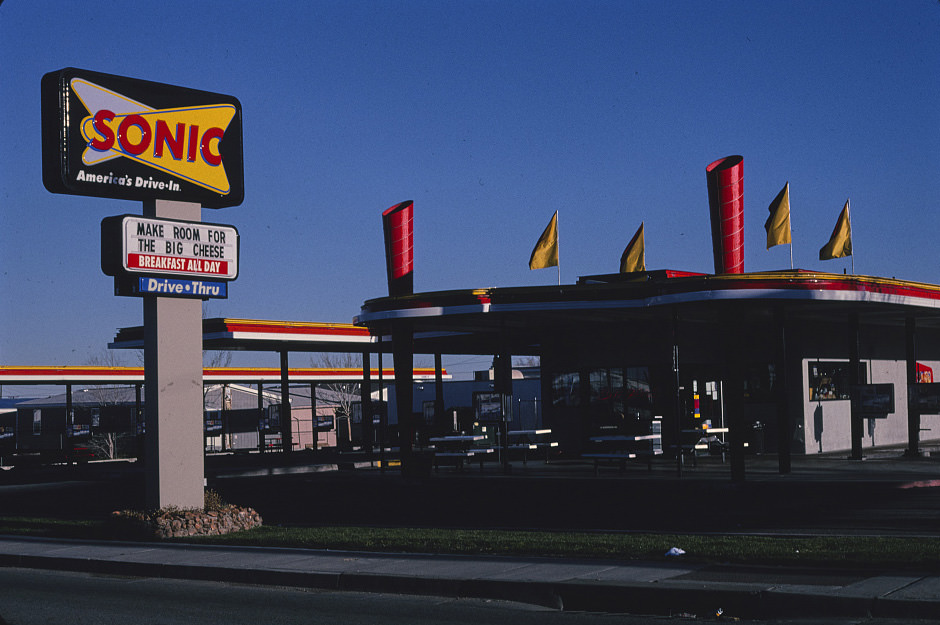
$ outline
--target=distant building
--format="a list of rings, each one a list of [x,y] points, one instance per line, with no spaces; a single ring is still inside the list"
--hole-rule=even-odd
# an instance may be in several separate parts
[[[85,448],[96,443],[99,437],[106,437],[109,445],[120,445],[120,455],[137,455],[135,436],[145,434],[145,388],[141,388],[139,399],[135,387],[108,386],[76,390],[69,395],[62,394],[40,399],[9,401],[14,407],[0,411],[0,444],[6,445],[6,453],[41,453],[47,456],[62,456],[77,445]],[[280,393],[265,389],[259,398],[258,389],[236,384],[217,384],[206,387],[204,420],[206,451],[211,452],[260,449],[264,444],[268,449],[280,449],[279,416]],[[295,449],[335,444],[334,412],[338,401],[335,391],[317,387],[317,422],[312,417],[309,385],[290,388]],[[70,401],[71,413],[66,410]]]

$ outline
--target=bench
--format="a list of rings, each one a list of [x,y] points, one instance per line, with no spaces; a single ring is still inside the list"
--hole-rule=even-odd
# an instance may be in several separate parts
[[[621,472],[626,471],[626,464],[628,460],[644,459],[647,464],[648,470],[652,471],[652,462],[655,457],[662,455],[662,451],[656,452],[625,452],[591,453],[582,454],[582,458],[593,460],[595,475],[599,473],[599,465],[603,463],[618,464]]]
[[[547,440],[547,437],[551,435],[551,429],[535,429],[531,430],[512,430],[507,432],[508,450],[522,451],[523,465],[527,464],[527,456],[530,451],[544,449],[546,454],[545,458],[547,462],[551,450],[558,447],[558,442]]]
[[[592,437],[590,439],[594,449],[587,453],[582,453],[582,458],[591,460],[594,465],[595,475],[598,474],[600,463],[615,463],[619,465],[621,472],[625,471],[627,461],[640,459],[646,461],[649,470],[652,471],[652,462],[655,457],[662,455],[662,439],[660,433],[651,433],[640,435],[631,435],[611,434]]]
[[[478,456],[480,461],[480,468],[483,469],[483,462],[487,455],[494,452],[494,447],[482,445],[489,440],[485,435],[455,435],[430,438],[429,442],[434,445],[434,463],[435,471],[439,471],[440,459],[451,459],[455,461],[455,468],[462,470],[465,461]]]
[[[483,466],[483,462],[487,454],[495,452],[493,448],[481,448],[477,449],[460,451],[435,451],[434,457],[435,467],[435,471],[439,470],[439,458],[446,458],[454,459],[456,462],[456,468],[462,470],[464,461],[474,457],[478,456],[480,460],[480,467],[482,472]]]
[[[722,461],[724,459],[728,444],[724,439],[724,435],[728,433],[728,428],[696,428],[694,429],[681,430],[681,434],[685,441],[677,447],[680,454],[680,460],[684,462],[685,455],[691,457],[693,466],[697,466],[697,458],[700,454],[707,455],[711,452],[713,446],[721,450]]]

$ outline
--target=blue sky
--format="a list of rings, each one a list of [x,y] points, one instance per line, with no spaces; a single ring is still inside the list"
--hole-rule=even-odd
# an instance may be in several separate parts
[[[241,234],[240,274],[226,299],[210,303],[211,316],[349,322],[365,299],[386,295],[380,212],[403,199],[415,200],[415,287],[417,291],[556,283],[555,269],[529,271],[528,254],[554,211],[559,210],[561,280],[617,271],[621,252],[641,222],[645,222],[647,267],[713,272],[704,167],[732,153],[744,155],[746,271],[790,268],[787,246],[765,250],[766,207],[786,182],[790,181],[795,266],[839,273],[852,267],[849,260],[818,261],[845,200],[851,198],[856,272],[940,283],[940,263],[935,252],[940,230],[940,4],[936,0],[799,2],[458,1],[96,2],[6,0],[0,7],[0,109],[5,129],[0,156],[0,365],[86,364],[105,351],[117,328],[142,323],[141,301],[112,295],[112,280],[100,271],[100,221],[108,216],[142,211],[138,202],[50,194],[41,184],[40,79],[45,73],[69,66],[235,95],[243,106],[245,202],[237,207],[203,211],[203,220],[235,225]],[[488,358],[444,361],[455,375],[488,366]],[[238,364],[275,364],[275,357],[256,353]]]

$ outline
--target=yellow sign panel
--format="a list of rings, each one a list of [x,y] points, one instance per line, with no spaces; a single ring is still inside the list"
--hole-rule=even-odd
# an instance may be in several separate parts
[[[92,114],[81,121],[81,133],[88,143],[81,160],[87,165],[95,165],[112,158],[125,157],[169,173],[219,193],[229,193],[230,187],[218,145],[236,112],[234,105],[224,104],[157,110],[132,101],[119,94],[91,82],[74,79],[72,85],[82,102]],[[91,101],[99,104],[92,109]],[[129,112],[117,113],[114,108],[124,111]],[[117,106],[107,107],[109,103]]]

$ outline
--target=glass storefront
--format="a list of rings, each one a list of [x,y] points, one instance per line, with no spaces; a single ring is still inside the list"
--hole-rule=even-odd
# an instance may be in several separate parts
[[[589,437],[604,431],[615,431],[621,434],[637,434],[648,433],[653,416],[653,405],[649,371],[647,367],[604,367],[572,371],[555,372],[552,376],[552,404],[555,426],[570,447],[580,449]]]

